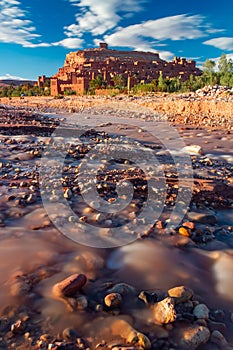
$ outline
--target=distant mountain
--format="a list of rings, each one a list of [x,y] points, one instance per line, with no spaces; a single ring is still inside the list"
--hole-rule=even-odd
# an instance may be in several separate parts
[[[36,81],[30,80],[24,80],[8,79],[2,79],[4,80],[0,80],[0,88],[5,86],[6,87],[12,84],[15,86],[18,86],[29,83],[32,84],[36,83]]]

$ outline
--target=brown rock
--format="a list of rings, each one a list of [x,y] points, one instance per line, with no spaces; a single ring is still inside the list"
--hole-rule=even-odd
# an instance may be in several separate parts
[[[25,330],[26,326],[25,322],[21,321],[23,320],[19,320],[17,321],[13,324],[11,325],[11,329],[12,333],[17,334],[22,334]]]
[[[104,299],[104,302],[106,306],[111,308],[111,307],[115,308],[113,307],[119,307],[121,305],[122,301],[122,299],[121,294],[117,293],[109,293],[111,294],[107,294]]]
[[[127,339],[127,343],[134,345],[146,350],[151,348],[151,343],[149,339],[142,333],[135,331],[137,330],[132,330],[128,336]]]
[[[174,305],[175,303],[173,298],[168,297],[161,301],[153,305],[152,309],[155,323],[160,324],[166,324],[172,322],[174,322],[176,318],[176,312],[174,308]]]
[[[179,287],[175,287],[169,290],[168,291],[168,295],[173,298],[174,298],[175,303],[177,304],[189,301],[193,296],[193,292],[191,289],[184,286],[177,286]]]
[[[204,344],[209,340],[210,336],[210,332],[208,328],[207,327],[199,326],[189,326],[191,327],[186,327],[182,332],[181,337],[179,340],[179,345],[181,346],[185,349],[189,349],[189,348],[193,349],[197,349],[201,344]]]
[[[186,237],[190,237],[190,233],[189,229],[184,227],[180,227],[179,230],[179,234]]]
[[[62,281],[54,285],[53,290],[53,292],[54,296],[59,297],[70,297],[75,295],[77,291],[79,291],[86,283],[87,279],[85,275],[81,274],[74,274]]]
[[[186,228],[190,228],[188,229],[193,230],[195,228],[195,224],[193,222],[189,221],[185,222],[184,221],[183,226]]]
[[[143,349],[150,349],[151,347],[151,343],[149,339],[144,334],[139,332],[130,325],[126,320],[120,319],[110,318],[108,322],[110,333],[111,333],[113,337],[120,337],[122,338],[129,344],[136,347],[138,350],[138,348]]]
[[[164,225],[163,221],[159,220],[158,222],[157,220],[156,227],[156,228],[161,229],[165,228],[164,227]]]

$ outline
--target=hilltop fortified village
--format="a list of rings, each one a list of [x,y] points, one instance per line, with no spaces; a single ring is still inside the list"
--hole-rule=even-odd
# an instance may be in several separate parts
[[[94,80],[97,76],[101,76],[107,86],[114,86],[114,81],[115,77],[120,76],[126,81],[128,89],[129,90],[138,83],[150,83],[153,79],[157,79],[162,72],[163,78],[170,78],[179,77],[181,81],[187,80],[191,75],[200,75],[201,71],[196,66],[196,62],[192,60],[188,61],[184,58],[175,57],[171,63],[161,59],[158,53],[133,51],[121,51],[109,49],[107,43],[100,43],[99,48],[81,50],[67,54],[65,62],[63,67],[59,69],[58,73],[50,78],[51,95],[55,96],[63,93],[67,90],[75,91],[76,93],[81,95],[89,89],[90,81]],[[38,85],[42,84],[46,78],[43,76],[38,78]]]

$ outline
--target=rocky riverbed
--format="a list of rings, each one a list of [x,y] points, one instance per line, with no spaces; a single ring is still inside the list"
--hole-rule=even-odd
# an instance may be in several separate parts
[[[227,122],[208,126],[208,117],[206,125],[181,124],[178,118],[175,127],[172,117],[144,107],[145,103],[134,98],[128,105],[125,100],[106,101],[96,108],[92,102],[77,107],[72,99],[62,112],[50,110],[51,114],[35,113],[36,106],[15,106],[0,105],[0,207],[0,284],[0,349],[207,349],[233,349],[232,249],[233,245],[233,175],[232,128],[231,119],[227,117]],[[94,178],[95,196],[85,197],[91,192],[84,186]],[[50,108],[47,102],[44,112]]]
[[[84,110],[91,112],[93,108],[102,107],[106,110],[108,106],[115,109],[130,108],[135,109],[135,105],[137,106],[149,108],[155,113],[159,114],[161,118],[166,119],[175,124],[181,123],[187,125],[191,125],[200,127],[221,128],[224,130],[232,130],[233,120],[232,109],[233,111],[233,93],[232,89],[222,86],[217,85],[213,86],[207,86],[195,92],[183,93],[184,94],[153,93],[142,96],[126,95],[120,95],[113,97],[108,95],[104,96],[68,96],[61,98],[53,97],[49,96],[16,98],[1,98],[0,104],[9,105],[16,107],[28,108],[32,110],[39,110],[42,112],[49,112],[55,109],[65,112],[83,112]]]

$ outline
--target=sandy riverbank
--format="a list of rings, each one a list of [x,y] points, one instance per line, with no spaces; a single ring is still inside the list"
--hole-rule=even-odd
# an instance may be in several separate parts
[[[118,105],[126,107],[137,106],[149,108],[152,112],[157,113],[165,117],[170,121],[174,123],[182,123],[188,125],[194,125],[204,127],[218,127],[230,130],[233,128],[233,99],[232,95],[221,97],[200,97],[191,92],[190,94],[176,95],[163,94],[150,96],[126,96],[124,95],[115,97],[99,96],[73,96],[65,97],[61,99],[57,99],[53,97],[25,97],[24,99],[16,98],[9,99],[5,98],[0,99],[0,104],[15,106],[28,107],[42,111],[49,111],[54,110],[76,112],[84,111],[84,109],[89,110],[95,107]]]

